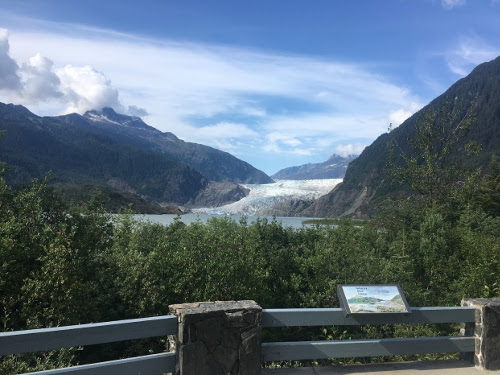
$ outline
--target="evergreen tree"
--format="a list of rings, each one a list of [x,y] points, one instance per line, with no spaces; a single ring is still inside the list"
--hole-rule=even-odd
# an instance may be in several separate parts
[[[480,189],[479,194],[479,202],[483,210],[488,214],[494,217],[500,216],[500,165],[496,156],[492,156],[491,161],[489,167],[490,171],[485,177]]]

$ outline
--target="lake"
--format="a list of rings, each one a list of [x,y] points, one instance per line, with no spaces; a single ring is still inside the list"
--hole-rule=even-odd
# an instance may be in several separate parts
[[[184,223],[188,225],[197,221],[205,223],[211,218],[217,217],[221,218],[224,217],[228,217],[237,222],[243,217],[246,217],[249,224],[259,219],[267,218],[269,222],[273,220],[273,216],[254,216],[232,215],[227,215],[225,216],[221,215],[203,214],[185,214],[180,216],[180,220]],[[153,215],[149,214],[147,215],[132,215],[139,220],[148,220],[152,222],[168,225],[174,222],[174,219],[179,216],[174,214]],[[312,225],[304,225],[301,223],[305,220],[309,220],[314,218],[302,217],[276,217],[277,221],[281,222],[283,226],[298,229],[304,227],[312,227]]]

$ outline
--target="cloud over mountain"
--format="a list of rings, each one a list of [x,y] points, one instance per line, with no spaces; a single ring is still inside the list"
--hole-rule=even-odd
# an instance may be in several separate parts
[[[14,90],[18,90],[20,86],[20,78],[18,74],[19,68],[15,60],[10,57],[9,52],[10,47],[8,37],[8,31],[5,29],[0,29],[0,89]]]
[[[54,62],[38,52],[20,65],[15,59],[10,56],[10,48],[8,31],[0,28],[0,90],[7,91],[7,95],[11,101],[26,105],[55,100],[63,106],[63,114],[72,112],[83,113],[88,110],[105,107],[112,107],[117,110],[138,116],[145,116],[149,113],[145,109],[132,105],[126,108],[120,103],[118,91],[104,73],[99,72],[90,65],[78,66],[66,65],[62,68],[54,69]]]
[[[49,59],[38,54],[30,58],[28,63],[23,64],[22,71],[26,78],[25,78],[20,95],[28,102],[35,102],[48,100],[52,98],[60,98],[64,95],[61,91],[61,81],[57,74],[53,70],[53,62]]]
[[[32,109],[46,115],[106,107],[112,107],[120,112],[138,116],[148,115],[148,122],[162,131],[170,131],[182,139],[216,147],[253,163],[259,163],[258,158],[273,160],[273,169],[286,167],[288,163],[302,164],[305,158],[324,158],[334,150],[345,154],[343,148],[360,150],[388,128],[392,116],[398,115],[398,122],[411,112],[412,104],[422,101],[406,88],[393,83],[389,78],[372,72],[370,67],[322,58],[203,43],[183,42],[162,39],[152,40],[132,35],[118,34],[108,30],[88,30],[72,24],[71,32],[63,33],[54,25],[44,24],[48,30],[17,32],[9,38],[16,47],[15,61],[6,48],[4,54],[14,65],[14,77],[18,69],[20,86],[14,95],[5,93],[11,101],[27,105],[45,102],[58,109],[48,113],[40,106]],[[29,60],[18,68],[21,60]]]
[[[119,100],[118,90],[112,86],[111,82],[104,74],[97,71],[89,65],[81,67],[67,65],[57,71],[57,75],[60,79],[61,83],[61,88],[68,106],[65,112],[74,112],[81,113],[91,109],[106,107],[111,107],[121,111],[122,106]]]

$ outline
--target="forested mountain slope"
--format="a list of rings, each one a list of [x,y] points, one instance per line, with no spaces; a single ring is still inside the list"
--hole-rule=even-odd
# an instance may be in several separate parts
[[[397,144],[397,152],[409,154],[411,150],[409,141],[415,140],[417,127],[431,117],[435,125],[443,125],[443,134],[452,134],[467,118],[468,128],[453,145],[449,155],[449,160],[460,160],[466,169],[488,164],[492,154],[500,155],[500,57],[492,61],[479,65],[466,77],[453,84],[448,90],[391,132],[382,135],[363,151],[359,157],[350,163],[343,181],[331,192],[317,201],[302,214],[313,216],[327,216],[334,217],[350,215],[361,217],[371,216],[375,205],[390,194],[398,194],[390,184],[388,172],[388,143]],[[476,156],[463,157],[463,149],[472,140],[481,145],[481,151]]]
[[[169,131],[164,133],[144,123],[140,118],[118,114],[111,108],[104,108],[99,111],[95,110],[86,112],[83,116],[72,114],[59,117],[65,123],[80,127],[94,133],[109,136],[121,143],[134,146],[147,151],[166,155],[187,165],[201,173],[205,178],[218,182],[251,183],[268,183],[273,182],[271,178],[261,171],[228,153],[204,145],[182,141]]]
[[[55,183],[87,184],[121,186],[120,190],[129,190],[162,202],[182,204],[187,202],[208,184],[209,180],[193,169],[165,155],[149,152],[133,146],[124,144],[108,136],[91,132],[82,126],[72,126],[56,117],[38,117],[22,106],[0,104],[0,130],[4,132],[0,141],[0,160],[7,163],[10,170],[7,176],[7,181],[12,184],[24,183],[33,178],[42,177],[51,170]]]
[[[0,131],[2,135],[0,142],[0,160],[7,163],[10,172],[6,175],[7,183],[15,185],[28,182],[31,178],[41,178],[51,170],[53,181],[68,190],[82,191],[78,186],[103,186],[123,193],[136,195],[162,204],[191,205],[201,204],[200,197],[211,200],[215,205],[228,203],[245,196],[246,192],[233,181],[254,181],[267,182],[272,181],[267,175],[229,154],[206,146],[187,143],[180,140],[171,133],[163,133],[145,124],[140,118],[120,115],[109,108],[88,112],[83,116],[73,114],[57,117],[38,117],[23,106],[0,103]],[[199,167],[202,173],[192,166]]]

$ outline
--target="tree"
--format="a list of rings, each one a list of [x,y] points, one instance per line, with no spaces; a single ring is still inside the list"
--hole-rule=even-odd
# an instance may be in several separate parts
[[[470,179],[471,173],[463,167],[463,160],[472,155],[477,155],[482,147],[474,142],[463,143],[474,119],[475,104],[473,103],[466,109],[457,104],[451,113],[445,108],[437,112],[430,110],[421,114],[413,136],[407,137],[405,145],[399,145],[395,138],[388,142],[388,173],[391,180],[394,184],[408,187],[413,194],[429,208],[437,204],[452,204],[460,195],[458,190],[463,188]]]
[[[491,160],[489,167],[490,171],[485,177],[483,181],[479,192],[479,196],[478,200],[481,207],[486,213],[494,217],[500,216],[500,166],[497,157],[494,155],[492,155]]]

